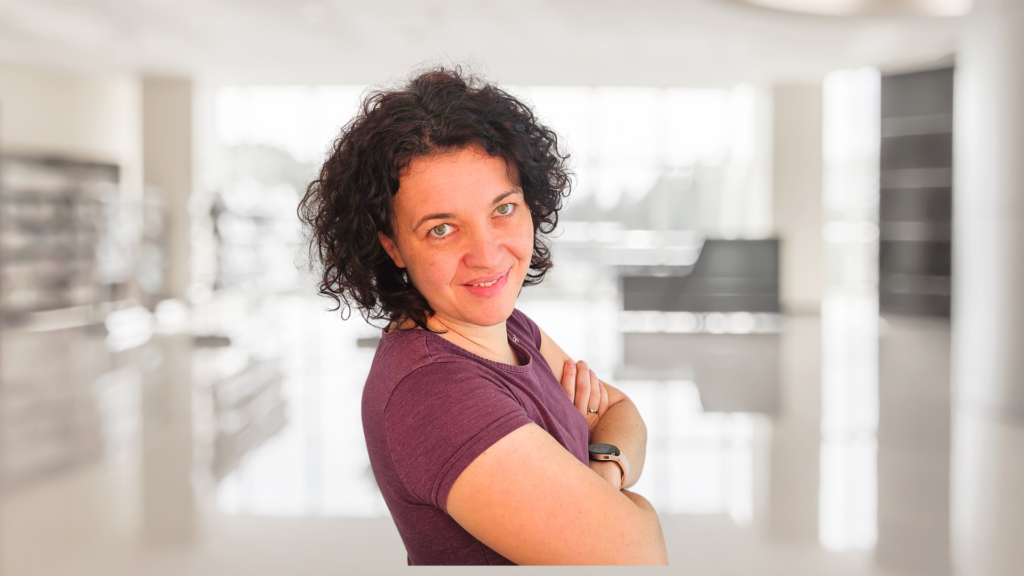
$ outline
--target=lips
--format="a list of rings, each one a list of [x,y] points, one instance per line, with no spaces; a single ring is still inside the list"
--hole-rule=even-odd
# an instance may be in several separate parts
[[[502,278],[507,276],[510,270],[510,268],[501,272],[487,276],[474,279],[464,283],[463,286],[484,287],[488,287],[492,285]]]
[[[473,280],[462,285],[468,292],[474,296],[484,298],[490,298],[499,294],[507,283],[508,278],[511,267],[503,272],[473,279]]]

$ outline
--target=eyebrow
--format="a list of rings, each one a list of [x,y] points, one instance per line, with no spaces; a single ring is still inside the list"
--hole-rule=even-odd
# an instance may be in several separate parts
[[[457,216],[452,213],[433,213],[420,218],[412,229],[415,232],[424,223],[430,220],[455,218]],[[492,201],[491,206],[496,205],[509,196],[515,194],[522,194],[521,190],[517,189],[512,189],[504,192],[499,195]]]

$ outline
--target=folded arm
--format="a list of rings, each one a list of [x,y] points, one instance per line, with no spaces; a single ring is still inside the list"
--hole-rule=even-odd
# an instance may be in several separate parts
[[[621,488],[620,475],[616,463],[591,461],[589,468],[536,424],[527,424],[490,446],[461,473],[449,492],[445,510],[468,532],[495,551],[518,564],[667,565],[668,559],[663,534],[655,508],[641,496]],[[645,460],[646,428],[634,404],[618,390],[608,385],[590,387],[589,382],[598,380],[584,364],[577,365],[542,331],[542,353],[561,382],[564,369],[586,371],[578,386],[570,386],[574,374],[567,373],[563,386],[590,424],[590,442],[615,444],[630,461],[630,475],[624,481],[628,488],[639,478]],[[599,406],[599,414],[587,413],[586,407]],[[591,394],[596,388],[600,403]]]
[[[608,394],[608,407],[591,430],[590,443],[605,443],[615,445],[629,459],[630,473],[621,488],[627,488],[635,484],[639,478],[644,466],[646,452],[647,432],[645,424],[636,407],[628,397],[617,389],[601,381]],[[572,359],[541,329],[542,341],[541,352],[559,380],[563,381],[563,371],[566,367],[566,361]],[[618,468],[614,463],[592,462],[590,467],[601,474],[608,467]]]
[[[656,512],[644,498],[628,491],[618,491],[584,465],[538,425],[530,423],[509,434],[484,451],[461,473],[449,492],[446,505],[447,513],[473,536],[495,551],[517,564],[546,565],[664,565],[668,562],[664,539]]]

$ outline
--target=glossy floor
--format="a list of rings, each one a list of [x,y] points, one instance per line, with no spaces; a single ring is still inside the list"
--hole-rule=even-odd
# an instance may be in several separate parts
[[[81,423],[63,435],[95,440],[23,478],[5,496],[0,522],[0,572],[5,576],[65,574],[280,574],[393,573],[405,566],[405,551],[369,472],[359,416],[361,386],[373,354],[374,330],[358,320],[343,322],[320,311],[323,303],[294,296],[258,302],[219,303],[193,331],[222,327],[231,336],[231,347],[181,334],[157,334],[148,344],[103,356],[103,337],[77,327],[40,334],[7,332],[3,346],[7,381],[30,378],[26,363],[47,367],[48,378],[67,377],[82,383],[73,406],[57,417]],[[519,305],[571,354],[591,361],[602,378],[616,384],[636,402],[650,429],[648,466],[636,488],[660,510],[673,568],[695,574],[943,575],[950,572],[950,407],[948,322],[878,317],[871,295],[832,296],[818,315],[780,318],[767,330],[712,328],[672,330],[663,322],[629,332],[614,297],[553,298],[525,294]],[[61,364],[92,357],[93,369],[72,374]],[[59,341],[79,352],[62,360],[51,354]],[[699,358],[679,351],[701,349]],[[244,388],[237,374],[250,374]]]

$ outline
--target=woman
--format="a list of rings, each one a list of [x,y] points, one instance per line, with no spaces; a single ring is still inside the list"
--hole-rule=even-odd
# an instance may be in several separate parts
[[[667,555],[657,514],[645,499],[624,489],[635,483],[644,465],[646,429],[634,405],[623,393],[600,381],[584,361],[575,362],[514,304],[522,287],[538,283],[552,264],[544,236],[553,229],[570,181],[555,134],[538,123],[529,108],[504,91],[464,76],[460,70],[438,68],[419,75],[401,89],[373,93],[365,100],[360,114],[345,127],[300,206],[300,215],[311,230],[311,251],[323,267],[319,290],[346,311],[354,303],[368,319],[387,321],[363,394],[362,419],[374,475],[407,549],[410,564],[666,564]]]

